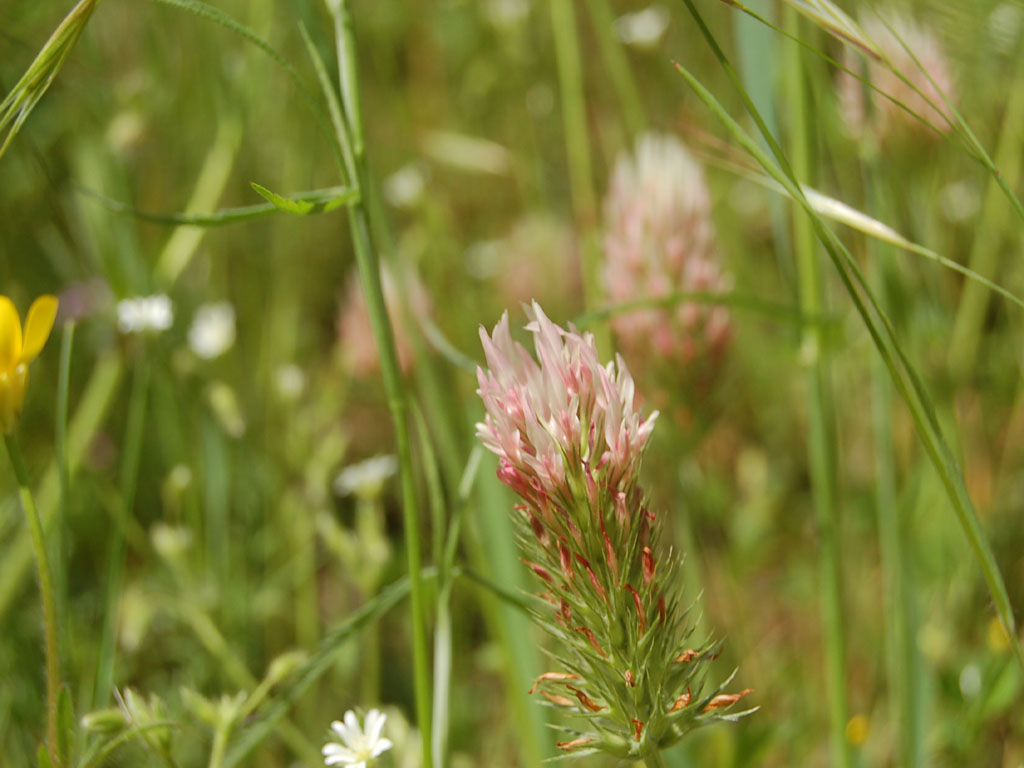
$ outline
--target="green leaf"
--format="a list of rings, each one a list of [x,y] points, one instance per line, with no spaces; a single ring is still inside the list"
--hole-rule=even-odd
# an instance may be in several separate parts
[[[108,197],[94,190],[80,187],[79,192],[95,199],[110,210],[152,223],[174,226],[218,227],[245,222],[277,214],[285,210],[273,202],[222,209],[208,213],[156,213],[142,210]],[[308,213],[325,213],[346,205],[352,204],[358,200],[358,192],[346,186],[336,186],[292,194],[290,198],[275,197],[288,203],[296,202],[308,203],[312,206]],[[274,193],[259,187],[270,194]]]
[[[37,752],[39,768],[54,768],[45,745],[40,745]]]
[[[297,215],[306,215],[312,211],[314,205],[306,201],[288,199],[252,181],[249,185],[259,194],[280,210],[289,213]]]
[[[337,187],[330,190],[323,190],[328,194],[311,198],[308,192],[288,198],[280,195],[255,182],[250,182],[251,187],[276,209],[288,213],[296,215],[305,215],[331,211],[343,205],[354,203],[358,198],[358,193],[354,190],[344,187]]]

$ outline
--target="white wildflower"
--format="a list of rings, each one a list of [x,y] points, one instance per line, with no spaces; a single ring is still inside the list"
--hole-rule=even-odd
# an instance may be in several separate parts
[[[387,716],[376,709],[371,709],[367,714],[365,720],[365,730],[361,728],[355,713],[350,710],[345,713],[344,722],[334,721],[330,726],[341,742],[329,742],[321,749],[327,766],[341,765],[351,768],[367,768],[368,763],[393,746],[389,739],[380,737]]]
[[[659,4],[654,4],[638,12],[624,14],[615,20],[615,26],[618,37],[623,43],[641,48],[652,48],[657,44],[667,29],[670,19],[669,11],[663,6]]]
[[[388,202],[396,208],[405,209],[412,209],[421,201],[426,185],[426,180],[424,170],[420,163],[413,162],[404,166],[386,178],[383,187],[384,196]]]
[[[306,388],[306,376],[302,368],[293,363],[288,363],[277,368],[274,377],[274,381],[278,397],[287,402],[296,402],[302,397]]]
[[[379,455],[343,468],[334,481],[334,491],[341,496],[355,495],[364,498],[374,498],[380,495],[386,480],[395,474],[398,469],[397,457],[391,455]]]
[[[977,664],[973,663],[968,663],[963,669],[959,677],[959,686],[964,699],[973,699],[977,697],[981,690],[982,686],[982,674]]]
[[[227,301],[203,305],[198,308],[188,334],[189,345],[198,358],[209,360],[220,356],[233,346],[236,336],[234,307]]]
[[[118,329],[123,333],[161,332],[170,328],[173,323],[173,306],[168,296],[164,294],[152,295],[154,296],[136,297],[121,300],[117,305],[117,319]]]

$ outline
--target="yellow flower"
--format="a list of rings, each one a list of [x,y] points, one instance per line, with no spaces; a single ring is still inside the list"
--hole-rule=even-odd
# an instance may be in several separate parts
[[[11,431],[22,409],[27,381],[28,365],[39,355],[49,336],[55,320],[58,302],[55,296],[42,295],[34,301],[27,316],[24,336],[19,315],[12,301],[6,296],[0,295],[0,429],[5,434]]]

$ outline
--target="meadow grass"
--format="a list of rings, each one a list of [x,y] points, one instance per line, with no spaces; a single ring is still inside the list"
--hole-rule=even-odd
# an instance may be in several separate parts
[[[1024,108],[1024,14],[1014,2],[903,2],[900,13],[931,23],[956,82],[925,114],[906,114],[933,86],[913,56],[893,81],[894,101],[874,93],[870,73],[904,59],[869,36],[868,3],[578,0],[396,3],[288,0],[40,3],[8,0],[0,33],[0,289],[22,313],[42,293],[61,297],[57,326],[32,371],[0,487],[0,764],[13,765],[313,766],[346,710],[386,712],[384,766],[540,766],[576,726],[556,701],[525,693],[564,657],[531,619],[536,579],[520,561],[512,498],[472,435],[483,414],[474,367],[484,362],[477,331],[536,298],[555,322],[594,331],[603,361],[621,347],[612,322],[634,310],[727,307],[733,336],[710,388],[671,384],[627,356],[644,406],[663,410],[644,462],[643,484],[669,547],[686,556],[678,572],[698,641],[723,640],[707,693],[734,669],[755,715],[695,731],[669,750],[645,753],[645,764],[683,767],[1024,765],[1024,654],[1016,621],[1024,602],[1022,349],[1020,126]],[[732,286],[727,294],[677,287],[615,307],[607,302],[605,196],[618,161],[648,129],[680,137],[706,166],[717,254]],[[845,68],[861,90],[868,114],[907,124],[888,136],[877,126],[857,133],[836,92]],[[141,329],[118,321],[120,301],[166,294],[174,316]],[[365,325],[352,336],[341,319],[350,281],[365,297]],[[231,325],[196,327],[202,309],[228,301]],[[623,762],[597,753],[578,759],[596,766]],[[370,349],[368,370],[353,364],[358,348]]]

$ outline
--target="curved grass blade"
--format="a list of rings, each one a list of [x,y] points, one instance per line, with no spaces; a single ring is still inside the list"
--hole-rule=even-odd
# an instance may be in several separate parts
[[[298,87],[303,96],[312,108],[319,127],[328,139],[333,151],[340,163],[339,148],[334,141],[322,105],[315,97],[312,91],[290,62],[267,41],[250,28],[219,9],[200,0],[152,0],[160,3],[193,13],[202,18],[215,22],[237,34],[261,50],[283,69]]]
[[[781,27],[753,9],[737,0],[721,0],[724,2],[763,24],[816,56],[830,66],[857,80],[861,85],[894,105],[910,117],[938,134],[943,133],[929,118],[914,111],[902,102],[879,88],[870,79]],[[955,138],[961,142],[961,148],[970,155],[979,160],[974,151],[958,134],[954,134]],[[873,52],[865,51],[858,43],[852,42],[853,46],[873,59],[881,61]],[[931,105],[928,96],[922,93],[922,97]],[[913,83],[908,83],[916,91],[920,93]],[[844,42],[848,42],[844,37],[836,36]],[[935,108],[941,115],[941,110]]]
[[[241,223],[274,215],[285,209],[271,202],[223,209],[214,212],[193,214],[183,213],[159,213],[142,210],[87,188],[79,188],[80,192],[96,200],[113,212],[132,216],[147,222],[176,226],[218,227]],[[311,206],[307,213],[312,214],[329,212],[341,206],[350,204],[358,198],[358,193],[344,185],[296,193],[283,199],[286,203],[305,204]]]
[[[885,223],[839,200],[801,183],[801,188],[809,203],[824,217],[858,230],[869,237],[931,260],[1002,296],[1012,303],[1024,309],[1024,299],[996,283],[977,270],[959,263],[907,238]],[[724,149],[698,134],[698,138],[714,149],[695,150],[696,154],[707,164],[733,173],[774,192],[792,199],[788,191],[778,182],[735,158],[726,158],[713,152]]]
[[[988,587],[996,611],[1010,638],[1017,661],[1024,670],[1024,648],[1016,634],[1016,624],[1006,587],[965,485],[962,474],[942,433],[931,401],[915,369],[899,344],[889,318],[881,309],[855,259],[806,198],[784,154],[768,130],[755,106],[691,0],[684,1],[716,56],[736,87],[749,113],[771,149],[774,159],[732,118],[721,104],[688,70],[676,63],[676,69],[737,141],[749,152],[768,174],[778,181],[809,214],[817,236],[823,245],[886,366],[898,391],[910,409],[920,439],[942,482],[960,525]]]
[[[13,139],[53,82],[100,0],[81,0],[57,27],[24,74],[0,104],[0,134],[7,132],[0,145],[1,158]]]
[[[908,239],[884,223],[838,200],[801,184],[802,190],[809,204],[824,217],[851,227],[873,238],[936,262],[949,269],[959,273],[1007,299],[1024,310],[1024,300],[976,271]],[[768,179],[763,179],[763,183],[781,193],[789,196],[787,191],[780,185]]]
[[[992,176],[1019,216],[1024,220],[1024,206],[1005,179],[992,158],[972,130],[961,112],[955,107],[892,25],[883,18],[883,22],[920,71],[940,96],[942,104],[938,104],[904,73],[895,67],[870,39],[830,0],[785,0],[785,2],[810,19],[835,38],[880,62],[935,110],[944,117],[960,140],[965,151],[986,168]],[[722,0],[728,4],[755,16],[765,23],[769,23],[736,0]],[[910,114],[924,120],[894,99],[887,97]],[[863,78],[843,67],[848,72],[864,82]],[[885,94],[867,83],[876,92]]]
[[[838,323],[838,317],[823,315],[807,315],[787,304],[775,302],[751,295],[731,292],[678,292],[656,297],[648,297],[631,301],[600,307],[577,316],[573,321],[576,326],[584,328],[613,316],[643,309],[666,308],[685,302],[721,305],[762,314],[773,318],[798,324],[817,325],[830,325]]]

